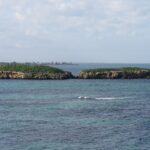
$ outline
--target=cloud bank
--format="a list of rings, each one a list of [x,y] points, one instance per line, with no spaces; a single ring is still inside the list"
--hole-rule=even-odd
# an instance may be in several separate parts
[[[19,26],[19,29],[27,36],[36,34],[39,32],[49,33],[52,30],[57,30],[64,31],[68,30],[70,31],[90,33],[99,33],[104,32],[109,30],[113,31],[117,33],[123,31],[129,30],[130,28],[138,26],[148,21],[150,17],[149,11],[150,9],[150,2],[146,0],[140,1],[142,0],[94,0],[96,1],[88,0],[31,0],[33,1],[27,0],[20,0],[22,1],[14,0],[0,0],[0,7],[1,9],[0,14],[0,18],[4,21],[3,23],[7,25],[14,25],[15,23],[17,30]]]
[[[149,32],[150,14],[150,1],[146,0],[81,0],[0,0],[0,41],[1,39],[0,46],[6,48],[12,47],[18,49],[27,49],[32,47],[32,45],[36,45],[43,47],[38,43],[42,42],[44,46],[48,48],[49,44],[56,41],[60,42],[61,41],[63,45],[67,44],[62,40],[67,40],[71,37],[72,38],[77,38],[82,41],[83,37],[91,38],[91,39],[96,37],[100,39],[106,36],[120,36],[125,35],[130,36],[135,36],[139,33]],[[81,48],[86,48],[84,40],[83,45],[81,44]]]

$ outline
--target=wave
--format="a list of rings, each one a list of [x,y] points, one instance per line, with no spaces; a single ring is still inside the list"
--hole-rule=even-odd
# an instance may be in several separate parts
[[[121,99],[125,99],[134,98],[132,97],[99,97],[101,98],[96,98],[94,99],[101,100],[114,100]]]
[[[94,98],[86,96],[79,96],[78,99],[89,99],[102,100],[115,100],[126,99],[130,99],[135,97],[96,97]]]
[[[78,99],[93,99],[93,98],[85,96],[79,96]]]

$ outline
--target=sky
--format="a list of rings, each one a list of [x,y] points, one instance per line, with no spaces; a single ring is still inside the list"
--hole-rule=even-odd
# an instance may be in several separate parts
[[[14,61],[21,62],[49,62],[54,61],[63,62],[61,61],[70,62],[89,62],[112,63],[150,63],[150,0],[0,0],[0,62],[10,62]]]

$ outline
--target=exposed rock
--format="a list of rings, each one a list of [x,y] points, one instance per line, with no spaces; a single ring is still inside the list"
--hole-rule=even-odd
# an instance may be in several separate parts
[[[25,73],[19,72],[5,71],[0,71],[0,79],[23,79],[25,77]]]
[[[73,76],[72,73],[68,72],[55,72],[57,73],[51,72],[30,72],[12,71],[0,71],[0,79],[29,79],[46,80],[56,80],[73,79],[150,79],[150,69],[142,69],[136,68],[138,69],[132,68],[124,68],[120,69],[112,69],[114,70],[108,69],[98,69],[81,71],[79,75],[80,76]]]
[[[140,70],[138,71],[130,71],[132,72],[128,71],[101,71],[97,72],[93,71],[81,71],[79,75],[79,78],[82,79],[150,79],[150,70]]]
[[[0,71],[0,79],[34,79],[49,80],[47,79],[55,80],[59,80],[70,79],[74,78],[72,74],[70,72],[58,73],[25,73],[21,72],[9,71]]]

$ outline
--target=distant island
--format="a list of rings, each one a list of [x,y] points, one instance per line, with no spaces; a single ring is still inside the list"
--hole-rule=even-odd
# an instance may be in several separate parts
[[[150,69],[139,68],[135,67],[127,67],[125,68],[104,68],[94,69],[84,70],[80,72],[79,77],[81,79],[150,79]]]
[[[0,79],[28,79],[47,80],[55,80],[74,79],[150,79],[150,69],[138,68],[134,67],[122,68],[101,68],[97,69],[81,70],[81,72],[76,76],[72,75],[72,73],[57,68],[44,65],[24,64],[12,63],[10,64],[1,64],[0,67]]]
[[[67,79],[73,78],[73,76],[70,72],[66,72],[60,69],[53,67],[37,65],[18,64],[2,64],[4,65],[0,65],[0,79],[42,79],[40,80],[49,79]]]

